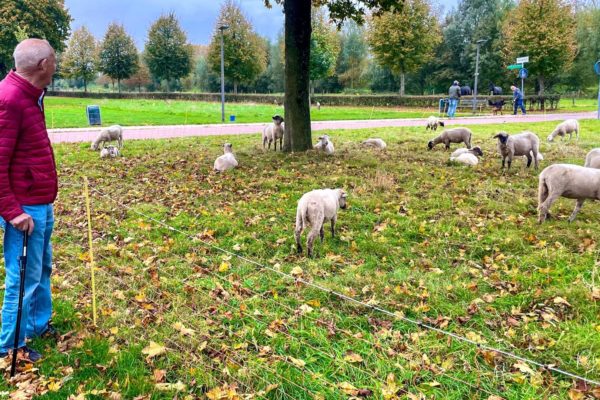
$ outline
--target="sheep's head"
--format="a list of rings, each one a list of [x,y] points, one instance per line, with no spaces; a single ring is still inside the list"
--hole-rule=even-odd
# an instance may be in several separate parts
[[[95,151],[98,150],[99,144],[95,142],[92,142],[91,146],[91,150]]]
[[[509,137],[509,134],[505,132],[501,131],[496,135],[492,138],[497,138],[501,144],[506,144]]]
[[[342,189],[338,189],[338,202],[341,209],[346,209],[347,207],[347,193]]]
[[[483,155],[483,153],[480,147],[479,146],[475,146],[469,151],[473,154],[479,157],[482,157]]]
[[[232,144],[230,143],[225,143],[224,146],[224,153],[232,153]]]
[[[443,121],[440,121],[438,122],[440,126],[445,127],[445,125]]]
[[[272,119],[276,125],[280,125],[285,120],[280,115],[276,115],[272,117]]]
[[[428,144],[428,149],[431,150],[432,150],[434,146],[433,141],[429,141]]]
[[[553,134],[555,132],[551,133],[547,138],[548,143],[549,142],[553,142],[554,137]]]
[[[327,135],[323,135],[318,138],[320,142],[321,142],[323,147],[326,147],[329,143],[329,136]]]

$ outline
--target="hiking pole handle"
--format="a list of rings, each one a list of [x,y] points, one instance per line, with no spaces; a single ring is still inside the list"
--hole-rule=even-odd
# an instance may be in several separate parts
[[[16,372],[18,347],[20,335],[22,311],[24,293],[27,258],[28,237],[29,237],[28,233],[26,230],[23,234],[23,249],[22,254],[19,258],[20,286],[19,295],[17,316],[15,334],[12,357],[10,377],[14,377]]]

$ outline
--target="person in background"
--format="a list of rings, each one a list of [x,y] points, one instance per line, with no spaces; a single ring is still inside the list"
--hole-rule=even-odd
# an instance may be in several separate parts
[[[518,109],[520,108],[522,112],[523,115],[526,115],[526,110],[523,103],[523,95],[520,89],[513,85],[511,89],[513,93],[513,109],[514,107],[513,115],[517,115]]]
[[[0,83],[0,227],[4,228],[3,248],[6,272],[4,302],[2,307],[0,341],[0,357],[8,356],[14,345],[16,334],[19,339],[19,358],[31,362],[41,360],[41,354],[26,345],[26,338],[50,335],[55,337],[56,331],[50,323],[52,308],[50,275],[52,270],[51,237],[54,223],[53,204],[57,196],[58,182],[54,156],[46,128],[43,101],[46,87],[50,84],[56,69],[56,59],[54,50],[47,41],[39,39],[26,39],[17,45],[13,54],[16,69],[11,71]],[[20,332],[15,333],[20,289],[19,258],[22,254],[24,235],[29,235],[27,261]]]
[[[461,94],[460,89],[459,82],[455,80],[452,85],[449,89],[449,105],[447,114],[449,118],[454,118]]]

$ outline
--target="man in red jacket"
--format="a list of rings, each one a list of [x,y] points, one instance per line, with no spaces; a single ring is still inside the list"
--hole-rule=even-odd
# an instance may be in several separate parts
[[[50,281],[52,262],[51,237],[54,221],[52,204],[56,198],[58,185],[55,161],[45,124],[43,101],[46,86],[50,84],[56,68],[55,52],[46,40],[28,39],[18,45],[13,53],[16,68],[0,82],[0,217],[5,227],[3,244],[6,273],[4,302],[2,308],[2,323],[0,335],[0,357],[8,355],[14,344],[15,334],[19,334],[19,350],[24,358],[34,362],[41,358],[40,353],[26,346],[25,339],[47,334],[55,334],[54,328],[50,324],[52,309]],[[15,333],[20,282],[18,258],[22,253],[23,234],[29,234],[29,240],[21,325],[21,332]]]

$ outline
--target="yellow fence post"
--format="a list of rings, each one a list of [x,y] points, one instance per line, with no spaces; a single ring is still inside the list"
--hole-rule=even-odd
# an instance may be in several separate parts
[[[97,310],[96,305],[95,270],[95,266],[93,252],[93,241],[92,234],[91,215],[91,211],[89,189],[89,185],[88,178],[84,176],[84,191],[86,200],[87,222],[88,231],[89,251],[89,255],[91,274],[92,300],[92,310],[93,322],[94,326],[97,326]]]

